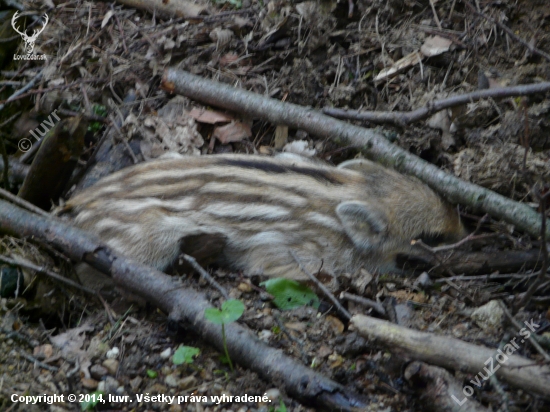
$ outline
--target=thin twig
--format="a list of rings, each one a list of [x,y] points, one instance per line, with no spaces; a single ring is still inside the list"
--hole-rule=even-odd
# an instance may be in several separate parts
[[[24,98],[32,95],[44,93],[59,90],[67,89],[73,87],[79,86],[83,83],[100,83],[105,82],[105,79],[83,79],[64,85],[60,85],[49,87],[50,88],[32,90],[28,91],[30,89],[35,85],[33,84],[31,85],[32,80],[23,88],[19,90],[2,103],[0,103],[0,111],[4,108],[7,103]],[[42,77],[42,71],[38,74]]]
[[[471,4],[467,1],[464,1],[465,5],[474,13],[495,24],[508,34],[512,38],[520,43],[527,48],[530,52],[541,56],[550,61],[550,54],[547,53],[537,48],[536,47],[517,35],[509,28],[501,22],[496,20],[480,11],[479,11]]]
[[[298,257],[293,250],[288,250],[304,274],[306,274],[315,284],[332,302],[340,313],[349,321],[351,318],[351,314],[342,306],[338,300],[318,279],[304,267]]]
[[[542,221],[541,228],[542,233],[541,240],[542,266],[538,277],[531,285],[517,304],[513,308],[513,313],[515,313],[528,302],[543,282],[546,276],[549,262],[547,243],[546,237],[544,235],[546,228],[546,202],[550,197],[550,190],[549,190],[543,195],[537,192],[537,196],[539,200],[541,211],[541,217]]]
[[[428,102],[425,106],[415,110],[407,112],[399,111],[391,112],[369,111],[360,112],[353,110],[348,110],[333,108],[327,108],[323,109],[323,113],[336,118],[347,119],[377,123],[387,123],[399,125],[409,124],[427,118],[433,114],[442,110],[474,102],[486,98],[500,98],[529,95],[540,93],[544,93],[550,91],[550,82],[540,82],[542,83],[479,90],[469,93],[450,97],[445,99]]]
[[[33,263],[26,261],[22,261],[18,259],[13,259],[3,255],[0,255],[0,261],[13,265],[20,266],[27,269],[42,273],[52,278],[64,283],[68,285],[79,289],[90,294],[97,295],[97,292],[81,285],[44,267],[35,265]]]
[[[59,368],[45,364],[34,357],[28,354],[22,350],[19,350],[18,353],[25,359],[29,361],[42,368],[52,372],[56,372],[60,369]]]
[[[13,93],[5,102],[0,104],[0,112],[5,106],[5,105],[12,101],[16,100],[17,98],[25,93],[33,87],[42,77],[43,72],[41,71],[33,77],[25,86],[18,90]]]
[[[524,325],[518,322],[511,313],[503,302],[500,299],[499,302],[500,306],[506,316],[512,324],[518,331],[522,329]],[[547,362],[550,362],[550,356],[540,345],[537,340],[537,335],[532,334],[533,339],[528,339],[532,346],[544,357]]]
[[[0,197],[2,197],[17,205],[30,211],[45,217],[52,218],[52,215],[37,207],[31,203],[21,198],[20,198],[5,190],[0,188]]]
[[[435,283],[446,283],[446,280],[459,281],[484,281],[486,282],[492,280],[519,279],[520,281],[527,280],[534,277],[538,276],[540,272],[539,271],[529,274],[521,274],[517,273],[509,274],[498,274],[472,275],[459,275],[435,280]]]
[[[387,319],[387,314],[383,306],[379,303],[373,300],[356,295],[345,292],[340,293],[340,298],[357,303],[366,307],[371,308],[380,315]]]
[[[183,254],[183,258],[206,280],[221,293],[223,297],[227,300],[230,298],[226,290],[215,280],[213,278],[210,274],[197,263],[196,259],[189,255]]]

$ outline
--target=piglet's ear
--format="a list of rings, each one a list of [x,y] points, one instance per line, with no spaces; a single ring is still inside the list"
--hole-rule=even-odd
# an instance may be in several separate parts
[[[377,248],[387,232],[388,228],[388,218],[384,211],[377,207],[364,202],[355,201],[341,202],[336,209],[336,213],[344,227],[345,231],[357,248],[364,251],[371,251]]]
[[[377,171],[384,170],[384,167],[376,163],[366,159],[353,159],[341,163],[336,167],[339,169],[346,169],[364,173],[368,174],[373,173]]]

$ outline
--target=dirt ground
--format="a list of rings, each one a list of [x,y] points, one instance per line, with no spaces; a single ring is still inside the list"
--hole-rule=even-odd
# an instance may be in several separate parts
[[[168,94],[160,86],[163,69],[172,66],[277,99],[318,109],[337,108],[365,111],[412,111],[435,100],[479,90],[550,80],[550,60],[529,50],[529,45],[550,54],[550,9],[545,1],[475,1],[474,6],[490,19],[475,13],[461,0],[428,1],[364,0],[353,2],[329,0],[304,2],[233,0],[195,4],[196,17],[174,19],[116,3],[47,0],[42,3],[20,2],[24,10],[37,10],[37,17],[47,12],[50,22],[37,39],[34,52],[48,55],[47,61],[15,61],[2,57],[0,100],[4,101],[43,70],[35,85],[0,111],[5,152],[14,159],[22,157],[21,142],[57,108],[64,117],[86,109],[122,122],[115,128],[91,118],[80,167],[107,134],[114,144],[150,159],[170,150],[188,154],[289,151],[337,163],[356,156],[359,150],[295,130],[251,119]],[[177,329],[154,306],[131,303],[112,290],[101,300],[31,270],[25,270],[25,293],[0,298],[0,411],[68,411],[84,409],[79,402],[27,405],[12,401],[11,395],[102,394],[107,401],[89,408],[100,411],[229,411],[314,410],[289,397],[282,388],[239,366],[232,373],[219,354],[189,328]],[[550,100],[545,93],[519,97],[487,99],[456,107],[407,125],[355,121],[361,126],[377,129],[395,144],[461,178],[537,208],[550,182]],[[332,310],[326,298],[319,312],[308,306],[288,311],[277,309],[258,285],[260,280],[214,267],[213,275],[233,298],[242,300],[247,308],[239,322],[253,330],[260,339],[369,399],[369,411],[416,411],[435,410],[428,397],[402,376],[408,360],[385,347],[366,341]],[[521,260],[507,268],[481,267],[466,278],[441,270],[417,271],[406,276],[368,274],[351,286],[353,291],[391,308],[396,324],[493,348],[506,343],[517,331],[491,302],[499,298],[508,304],[527,291],[543,258]],[[464,246],[462,250],[509,257],[514,252],[537,253],[543,243],[502,222],[460,206],[461,217],[469,229],[486,236]],[[493,377],[475,390],[474,398],[489,411],[549,411],[550,402]],[[541,350],[526,342],[517,353],[543,364],[550,349],[549,277],[515,316],[520,323],[534,318],[540,326],[535,333]],[[0,254],[8,257],[16,255],[74,279],[73,263],[47,245],[6,236],[0,239]],[[174,404],[138,401],[135,394],[195,396],[267,395],[272,402],[219,403],[209,402]],[[191,364],[174,365],[173,356],[180,344],[201,349]],[[182,282],[210,295],[211,287],[194,273],[182,274]],[[132,159],[126,154],[104,162],[117,169],[130,163]],[[376,314],[370,309],[349,301],[345,304],[351,313]],[[3,47],[3,56],[23,52],[19,35],[13,48]],[[457,370],[453,377],[466,385],[474,376]],[[186,107],[185,117],[176,119],[168,107]],[[528,46],[507,34],[494,21],[501,21]],[[106,395],[130,396],[126,402],[116,402]],[[3,26],[13,36],[9,16]],[[395,74],[383,75],[390,68],[399,68]],[[3,265],[3,275],[13,268]],[[219,126],[231,121],[229,130]]]

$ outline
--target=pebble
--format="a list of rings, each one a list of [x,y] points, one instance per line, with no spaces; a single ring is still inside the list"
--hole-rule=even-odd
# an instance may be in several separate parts
[[[110,359],[110,358],[103,361],[102,365],[106,368],[110,375],[115,375],[118,369],[119,365],[119,361],[118,361],[115,359]]]

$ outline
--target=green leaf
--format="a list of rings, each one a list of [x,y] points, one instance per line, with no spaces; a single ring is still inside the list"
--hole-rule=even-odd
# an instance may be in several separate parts
[[[174,354],[172,360],[175,365],[179,365],[184,363],[189,364],[193,363],[193,357],[198,355],[201,351],[197,348],[188,346],[180,345]]]
[[[309,304],[316,308],[319,308],[319,299],[315,293],[306,286],[299,283],[293,280],[282,278],[274,278],[260,284],[261,286],[265,286],[267,292],[274,296],[274,302],[276,306],[283,310],[289,310]]]
[[[279,407],[275,409],[275,412],[287,412],[287,408],[282,399],[281,398]]]
[[[241,317],[244,312],[245,306],[240,300],[233,299],[225,301],[222,305],[222,309],[220,310],[213,308],[207,308],[205,311],[205,318],[213,323],[218,324],[226,324],[231,323],[237,320]]]
[[[80,402],[81,410],[84,411],[93,410],[98,403],[100,402],[104,403],[103,396],[103,392],[101,391],[96,391],[94,392],[89,394],[85,394],[84,393],[83,398],[88,400],[86,400],[82,402]]]
[[[148,369],[147,372],[146,371],[148,377],[153,379],[157,377],[158,375],[159,374],[155,371],[151,369]]]

